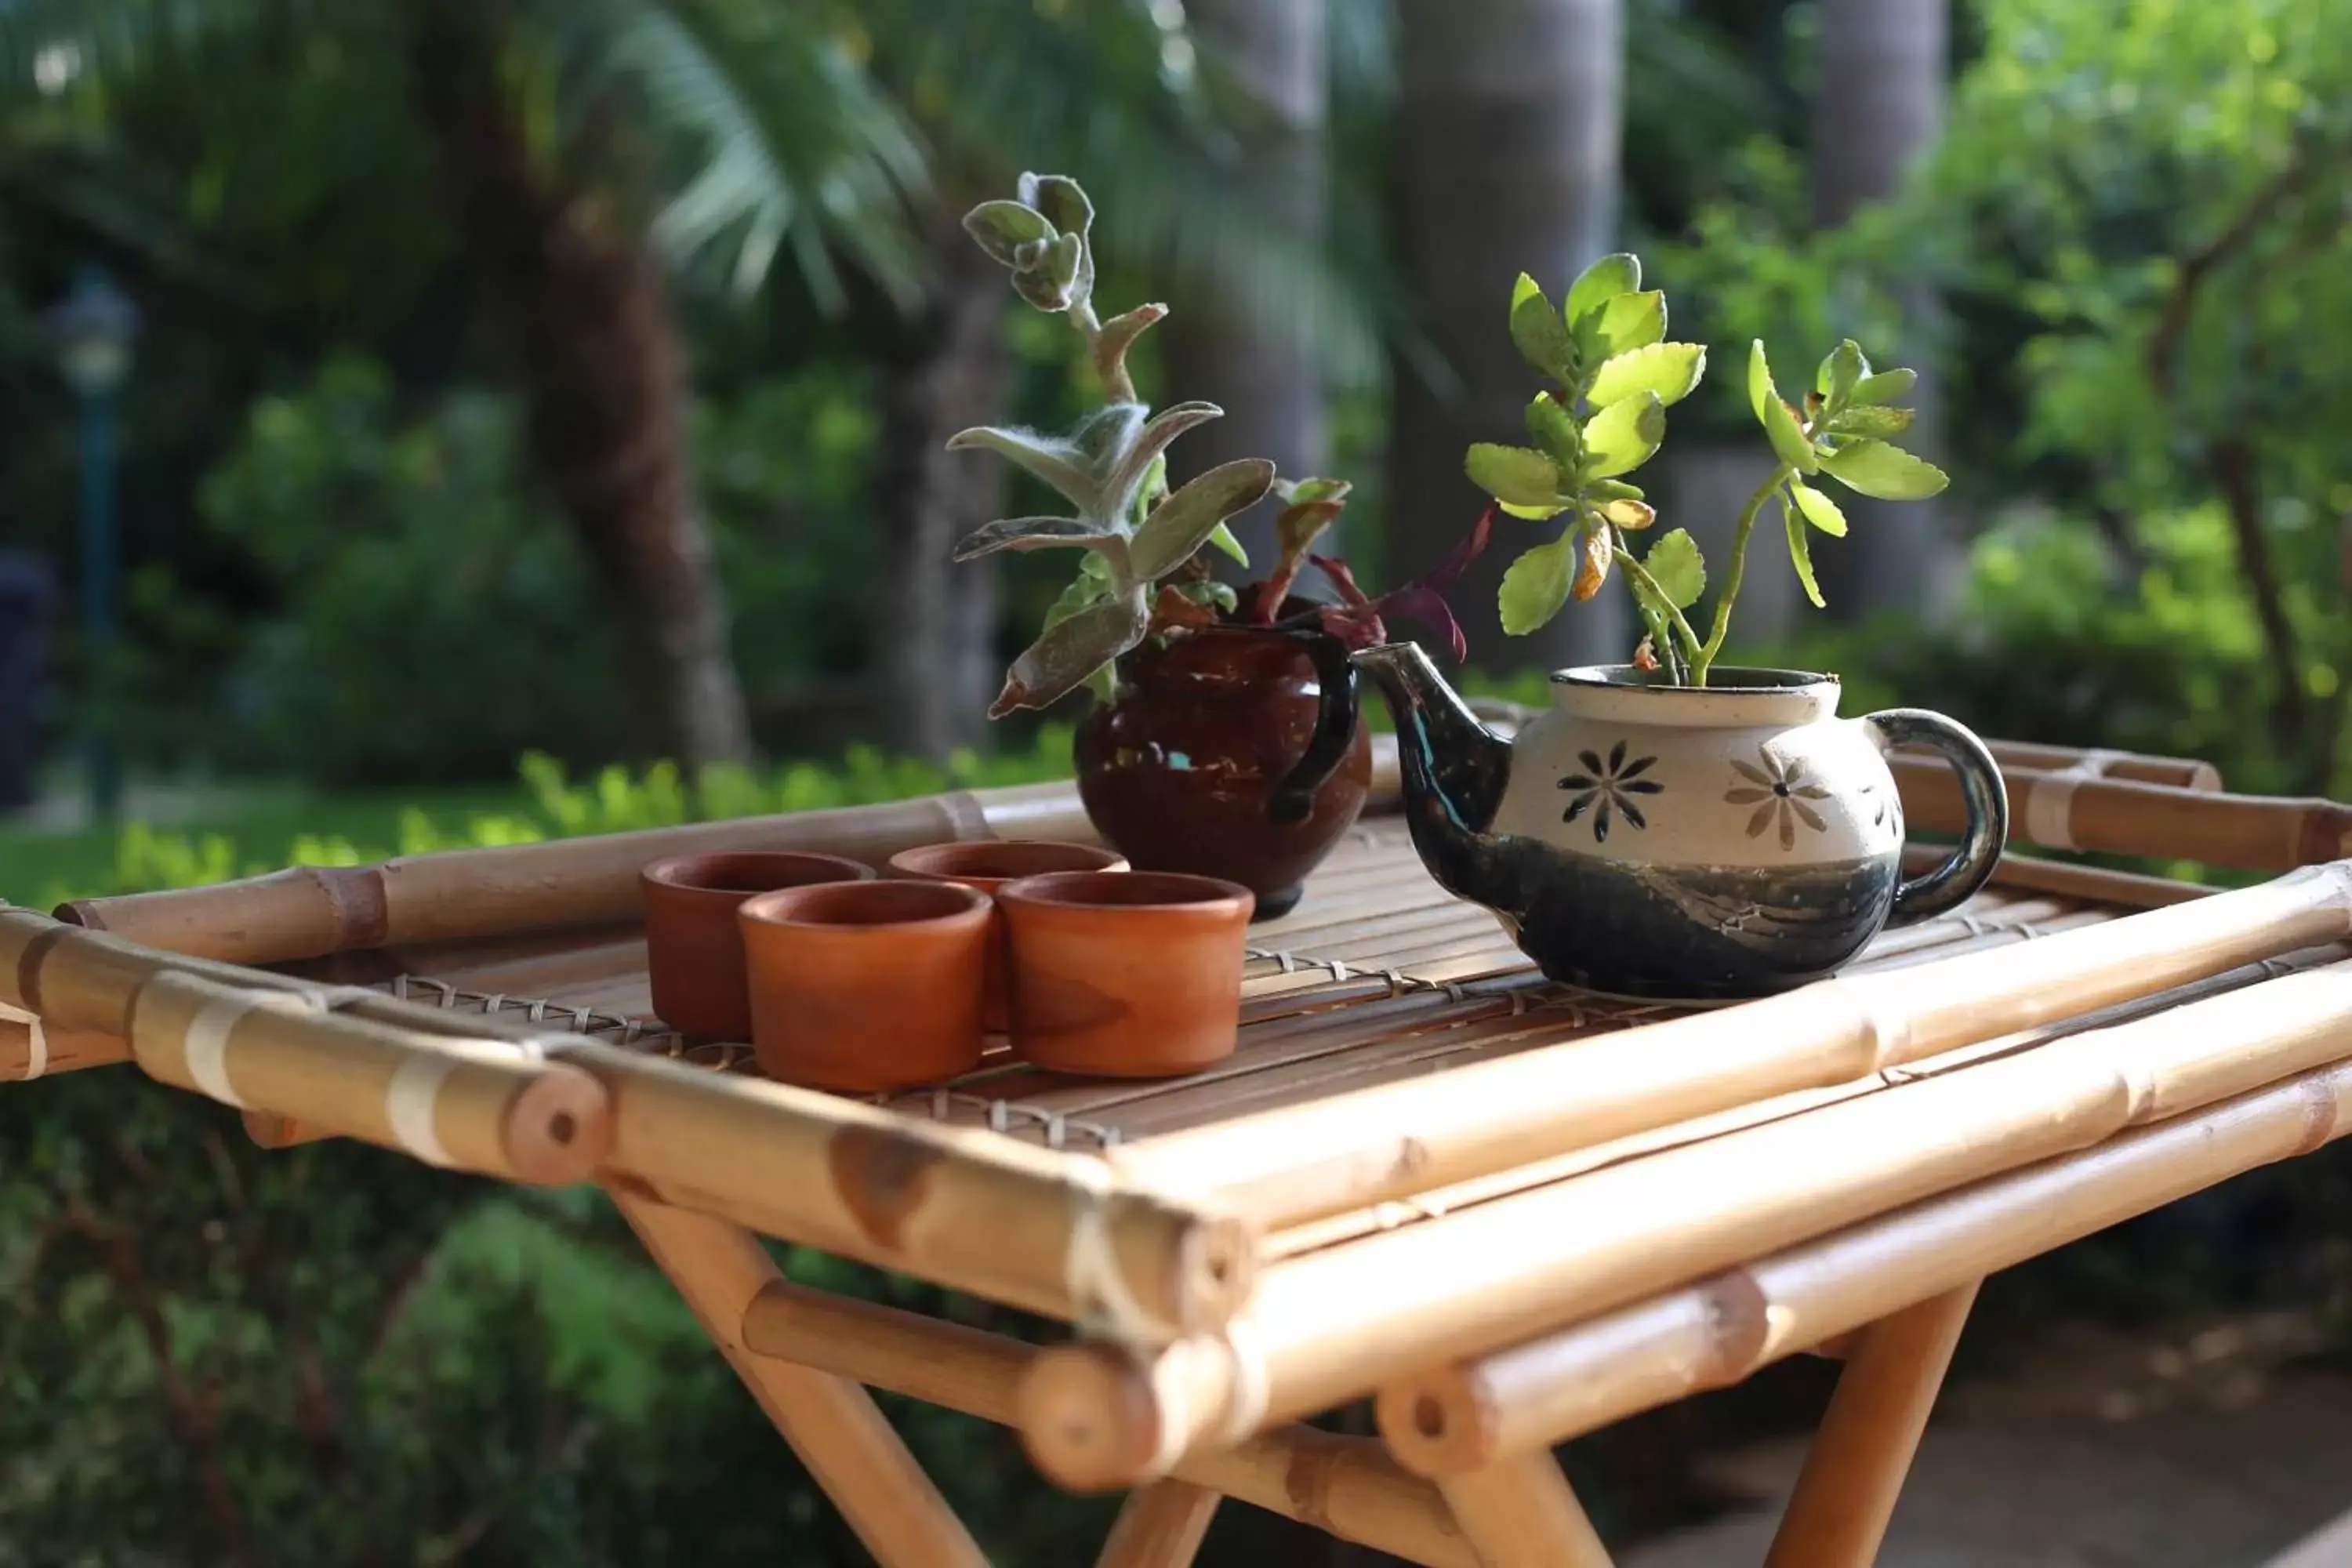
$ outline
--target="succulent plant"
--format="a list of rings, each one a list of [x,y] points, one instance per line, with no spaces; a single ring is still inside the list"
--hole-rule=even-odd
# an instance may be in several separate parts
[[[973,531],[958,547],[959,561],[1002,552],[1074,547],[1086,552],[1077,577],[1049,611],[1040,636],[1014,662],[990,714],[1046,706],[1084,683],[1108,681],[1112,661],[1141,641],[1151,627],[1157,585],[1189,570],[1203,585],[1192,590],[1196,601],[1214,598],[1216,591],[1191,563],[1206,544],[1245,561],[1225,521],[1265,495],[1276,482],[1275,466],[1263,458],[1238,459],[1213,468],[1171,492],[1165,479],[1167,447],[1181,433],[1223,414],[1203,402],[1178,403],[1154,415],[1137,398],[1125,356],[1140,333],[1168,314],[1165,305],[1149,302],[1102,322],[1094,307],[1093,205],[1077,183],[1063,175],[1023,174],[1016,199],[984,202],[966,215],[963,225],[986,253],[1010,269],[1015,291],[1038,310],[1066,315],[1081,334],[1104,387],[1105,401],[1066,436],[996,426],[968,429],[950,438],[950,448],[991,448],[1042,480],[1068,501],[1072,515],[998,520]]]
[[[1857,344],[1847,339],[1822,361],[1801,411],[1779,396],[1760,340],[1751,345],[1747,383],[1750,404],[1780,462],[1742,510],[1709,634],[1701,639],[1685,616],[1706,590],[1705,561],[1686,530],[1667,531],[1637,558],[1626,540],[1656,521],[1643,491],[1624,478],[1654,457],[1666,437],[1665,408],[1690,394],[1706,372],[1705,346],[1664,341],[1667,313],[1662,291],[1642,291],[1639,258],[1623,253],[1601,258],[1574,280],[1559,311],[1524,273],[1512,292],[1509,330],[1523,357],[1558,385],[1535,396],[1526,414],[1532,447],[1473,444],[1465,468],[1507,514],[1532,521],[1570,516],[1559,537],[1524,551],[1505,574],[1498,599],[1504,630],[1520,636],[1547,624],[1570,598],[1590,600],[1619,565],[1647,630],[1634,663],[1701,686],[1725,642],[1754,526],[1766,501],[1780,499],[1792,564],[1811,604],[1823,605],[1811,561],[1808,528],[1843,537],[1847,522],[1832,498],[1804,480],[1824,472],[1862,494],[1893,500],[1934,496],[1948,483],[1941,469],[1890,444],[1913,420],[1913,411],[1894,405],[1916,379],[1908,369],[1874,373]]]

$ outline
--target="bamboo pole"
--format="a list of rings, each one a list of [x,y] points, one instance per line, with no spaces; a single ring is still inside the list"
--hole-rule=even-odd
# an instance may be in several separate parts
[[[1553,1457],[1546,1451],[1510,1456],[1481,1469],[1449,1477],[1440,1483],[1445,1499],[1487,1568],[1610,1568],[1611,1558]]]
[[[285,1108],[356,1137],[435,1164],[541,1184],[574,1182],[590,1174],[612,1145],[612,1101],[604,1087],[580,1068],[524,1054],[507,1041],[423,1036],[352,1016],[325,1013],[316,996],[226,986],[191,975],[162,973],[139,987],[128,1019],[131,1046],[142,1069],[159,1081],[241,1107],[250,1102]]]
[[[1142,1358],[1104,1344],[1064,1346],[1042,1357],[1024,1385],[1024,1431],[1034,1458],[1053,1478],[1076,1488],[1129,1485],[1200,1443],[1328,1407],[1449,1358],[1478,1354],[1958,1185],[2099,1142],[2123,1128],[2178,1115],[2352,1054],[2352,962],[2265,983],[1888,1090],[1616,1165],[1279,1264],[1266,1270],[1249,1310],[1221,1333]]]
[[[2132,909],[2163,908],[2209,896],[2219,889],[2205,885],[2050,859],[2005,851],[1989,885],[2000,888],[2043,893]],[[1902,860],[1906,873],[1929,869],[1948,852],[1939,846],[1919,845],[1906,848]]]
[[[2352,1131],[2352,1066],[2338,1064],[1937,1197],[1482,1356],[1424,1367],[1381,1390],[1378,1411],[1387,1445],[1407,1468],[1428,1475],[1476,1468],[1505,1453],[1539,1449],[1697,1392],[1738,1383],[1774,1361],[1850,1333],[1923,1297],[1948,1291],[2263,1164],[2305,1154]]]
[[[942,794],[887,804],[779,815],[532,844],[451,850],[350,868],[298,868],[210,887],[75,901],[60,907],[62,919],[167,951],[250,964],[278,963],[349,951],[631,920],[640,913],[638,871],[658,858],[723,849],[807,849],[845,855],[879,866],[902,848],[961,838],[1034,837],[1092,843],[1099,839],[1071,782]],[[1372,803],[1383,806],[1397,798],[1399,775],[1394,737],[1381,736],[1374,745]]]
[[[2197,759],[1989,739],[1985,744],[2005,772],[2014,769],[2043,772],[2075,771],[2093,776],[2157,784],[2212,793],[2221,790],[2221,772],[2211,762]],[[1930,753],[1906,751],[1895,753],[1906,760],[1927,758]]]
[[[751,1354],[739,1337],[746,1306],[781,1276],[756,1239],[734,1226],[615,1192],[616,1205],[762,1409],[882,1568],[988,1568],[983,1554],[864,1390],[846,1379]]]
[[[1735,1008],[1703,1012],[1462,1068],[1122,1145],[1104,1156],[1123,1176],[1152,1190],[1192,1194],[1272,1229],[1461,1181],[1774,1095],[1844,1082],[1948,1050],[2179,985],[2287,951],[2338,941],[2352,931],[2352,864],[2340,864],[2021,944],[1958,955],[1926,967],[1836,978]]]
[[[586,1072],[612,1103],[610,1163],[657,1186],[748,1200],[763,1230],[1066,1320],[1086,1321],[1136,1341],[1167,1340],[1221,1323],[1247,1295],[1254,1274],[1254,1245],[1238,1221],[1135,1192],[1117,1191],[1094,1158],[1032,1148],[985,1131],[920,1125],[887,1110],[611,1047],[586,1037],[522,1029],[490,1018],[255,974],[310,1009],[344,1000],[344,1011],[299,1020],[303,1037],[381,1052],[406,1042],[430,1054],[430,1037],[509,1041],[510,1062],[474,1061],[459,1076]],[[213,985],[204,975],[247,972],[142,949],[116,937],[0,910],[0,997],[14,982],[47,1018],[119,1020],[142,985]],[[284,1144],[322,1127],[379,1140],[390,1131],[382,1100],[298,1058],[283,1012],[249,1012],[239,1027],[290,1053],[268,1079],[248,1082],[242,1055],[234,1069],[266,1135]],[[189,1088],[183,1044],[164,1040],[158,1076]],[[532,1053],[566,1063],[564,1072],[528,1062]],[[586,1173],[568,1154],[562,1180]]]
[[[1851,1350],[1766,1561],[1766,1568],[1868,1568],[1874,1563],[1906,1477],[1977,1293],[1978,1282],[1972,1281],[1899,1310],[1864,1330]]]
[[[600,1079],[614,1098],[614,1139],[608,1165],[700,1206],[755,1214],[766,1232],[1141,1342],[1161,1342],[1221,1324],[1247,1299],[1255,1272],[1255,1240],[1234,1218],[1115,1184],[1094,1156],[1047,1151],[981,1129],[924,1123],[880,1108],[581,1040],[551,1047]]]
[[[740,1338],[750,1352],[790,1361],[1004,1426],[1016,1424],[1019,1384],[1039,1350],[1020,1341],[875,1303],[840,1297],[779,1279],[765,1286],[746,1309]],[[1430,1483],[1404,1474],[1374,1441],[1291,1426],[1271,1430],[1229,1448],[1207,1449],[1185,1458],[1174,1477],[1414,1563],[1440,1568],[1477,1568],[1475,1557]]]
[[[1167,1479],[1137,1489],[1128,1498],[1097,1560],[1097,1568],[1191,1568],[1221,1500],[1217,1493],[1181,1479]]]
[[[2245,869],[2280,870],[2333,860],[2352,853],[2352,807],[2322,799],[2241,795],[2064,772],[2003,769],[2011,804],[2010,821],[2012,838],[2053,848],[2182,858]],[[1944,764],[1895,758],[1893,766],[1908,823],[1914,828],[1956,833],[1964,826],[1965,813],[1958,780]]]

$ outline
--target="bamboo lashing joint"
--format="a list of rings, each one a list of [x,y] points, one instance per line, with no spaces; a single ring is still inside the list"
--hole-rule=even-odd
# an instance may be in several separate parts
[[[595,1168],[612,1142],[611,1102],[604,1088],[587,1073],[518,1048],[512,1041],[424,1036],[331,1011],[327,994],[233,987],[168,971],[145,981],[132,998],[128,1026],[134,1058],[150,1077],[236,1107],[257,1105],[308,1119],[431,1163],[546,1185],[580,1180]]]

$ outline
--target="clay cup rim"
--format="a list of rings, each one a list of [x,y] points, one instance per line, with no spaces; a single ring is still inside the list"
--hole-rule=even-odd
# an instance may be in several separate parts
[[[737,917],[745,930],[778,928],[800,931],[854,932],[905,931],[913,929],[946,929],[986,921],[992,908],[988,895],[955,882],[907,879],[868,879],[794,886],[754,895],[743,903]]]
[[[1092,871],[1055,872],[1010,882],[997,891],[998,900],[1009,907],[1060,910],[1087,910],[1113,920],[1123,914],[1226,919],[1237,914],[1245,921],[1255,906],[1255,895],[1244,886],[1221,879],[1186,873],[1133,870],[1117,873]]]
[[[720,851],[667,858],[646,866],[640,873],[640,884],[649,898],[680,898],[730,904],[764,892],[814,884],[869,880],[877,875],[871,867],[845,858],[802,851]]]
[[[1044,874],[1090,871],[1127,873],[1129,863],[1114,851],[1095,846],[1044,839],[950,841],[908,848],[890,857],[890,869],[906,878],[959,883],[991,889],[1002,884]]]

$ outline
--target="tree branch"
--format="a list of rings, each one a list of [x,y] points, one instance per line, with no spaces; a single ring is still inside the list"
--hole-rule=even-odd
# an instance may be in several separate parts
[[[2233,436],[2214,444],[2210,459],[2234,535],[2241,563],[2279,682],[2274,705],[2277,724],[2289,749],[2299,753],[2308,738],[2309,711],[2305,694],[2298,641],[2284,605],[2283,587],[2262,517],[2254,452],[2244,437]]]
[[[2200,295],[2215,269],[2252,240],[2281,206],[2299,192],[2312,172],[2312,147],[2305,141],[2280,174],[2255,194],[2237,216],[2216,237],[2181,259],[2174,286],[2150,337],[2147,351],[2148,372],[2158,394],[2168,401],[2175,388],[2179,347]]]

